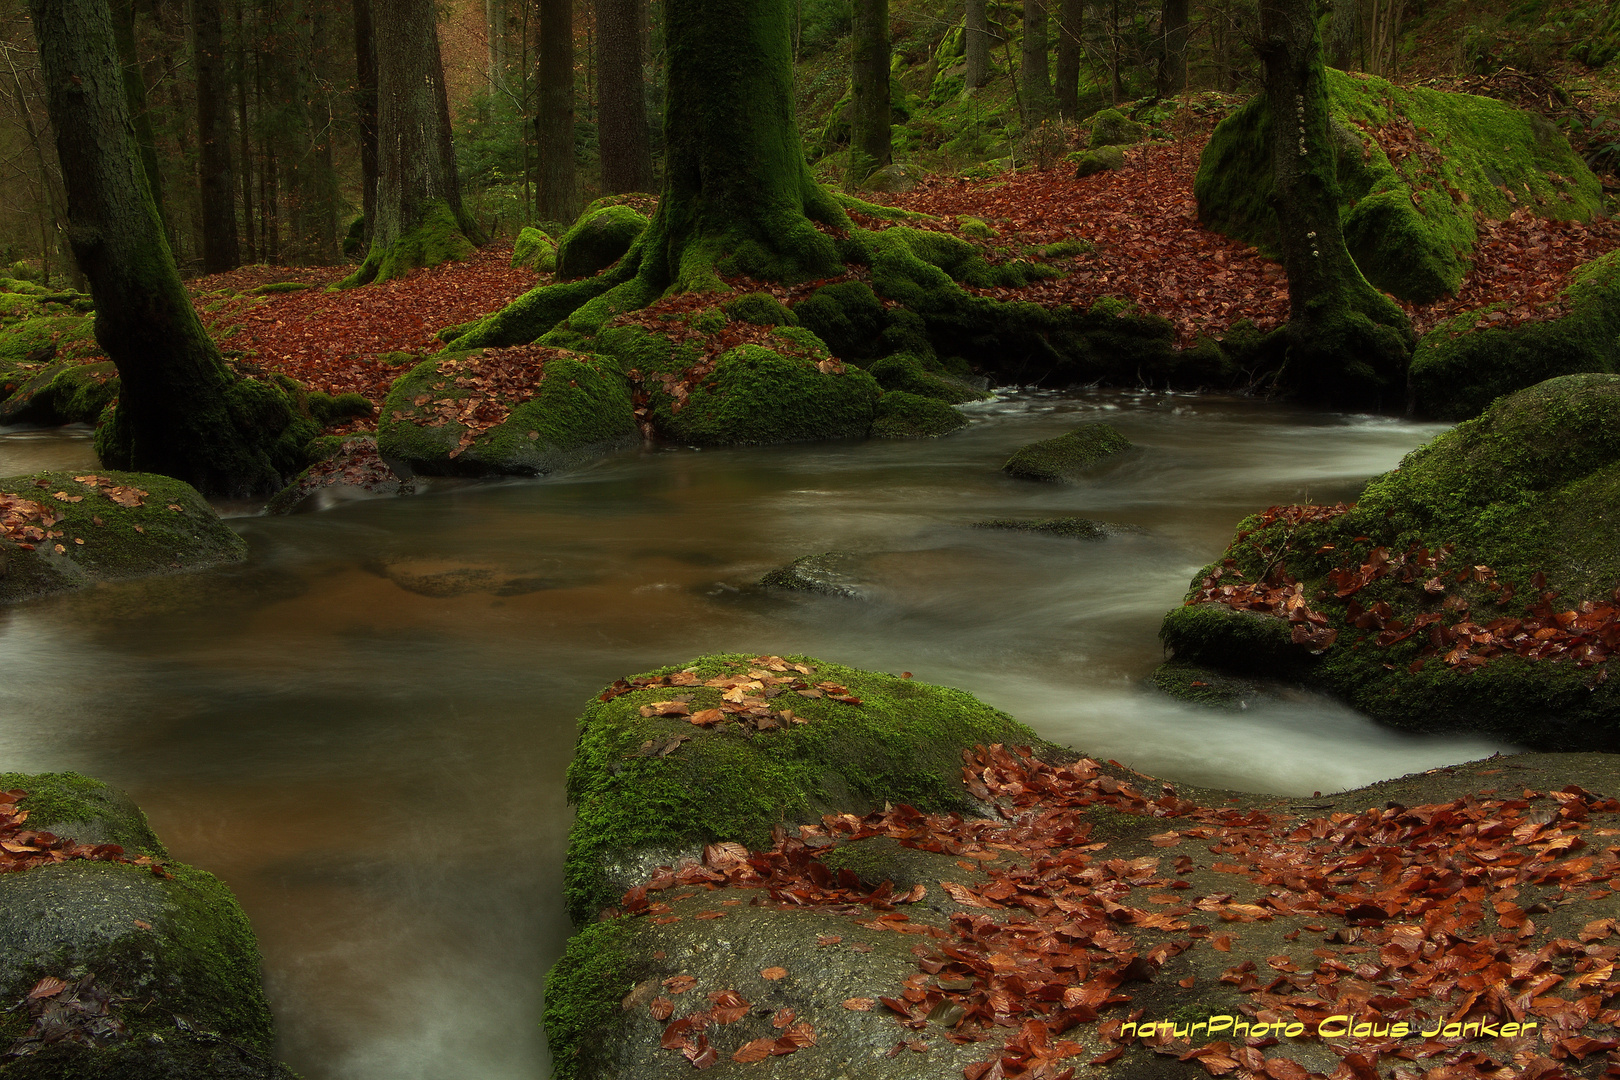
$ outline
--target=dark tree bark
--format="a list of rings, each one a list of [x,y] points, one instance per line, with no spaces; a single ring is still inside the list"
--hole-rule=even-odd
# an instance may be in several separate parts
[[[1278,382],[1305,396],[1343,406],[1375,407],[1399,388],[1412,347],[1411,325],[1399,307],[1367,282],[1346,250],[1339,215],[1340,200],[1316,5],[1312,0],[1261,0],[1258,53],[1264,67],[1265,92],[1273,123],[1272,143],[1275,201],[1281,228],[1281,243],[1289,286],[1288,358]]]
[[[235,199],[235,182],[230,149],[231,133],[230,102],[227,85],[221,0],[193,0],[193,63],[196,80],[204,271],[212,274],[240,266]]]
[[[374,25],[378,65],[378,140],[379,174],[371,248],[363,264],[342,283],[349,287],[402,276],[414,269],[469,255],[477,230],[461,204],[433,0],[392,0],[388,18]]]
[[[652,190],[653,172],[645,92],[641,21],[644,9],[641,0],[596,0],[595,7],[599,38],[599,135],[603,189],[609,193],[638,192]]]
[[[235,27],[236,31],[234,76],[238,122],[238,138],[244,236],[244,256],[249,263],[258,261],[253,192],[252,147],[247,94],[248,81],[247,50],[244,16],[245,1],[239,0],[234,6]]]
[[[167,216],[156,148],[156,139],[147,104],[145,81],[136,49],[134,27],[134,0],[112,0],[111,11],[127,106],[137,139],[140,157],[154,203],[167,232]]]
[[[95,332],[99,344],[117,366],[122,384],[114,417],[97,432],[97,448],[108,466],[156,471],[188,481],[206,494],[245,495],[273,493],[298,466],[302,441],[286,395],[275,385],[237,378],[227,367],[199,322],[179,278],[134,142],[107,0],[29,0],[67,192],[70,240],[96,301]]]
[[[1061,0],[1056,28],[1057,40],[1055,67],[1055,96],[1059,115],[1066,121],[1076,120],[1078,112],[1078,85],[1082,54],[1080,33],[1082,28],[1084,1],[1080,0]]]
[[[373,29],[371,0],[352,0],[356,65],[356,84],[355,101],[361,164],[362,210],[364,221],[364,240],[369,246],[372,236],[376,214],[376,196],[378,177],[378,103],[377,62]]]
[[[1160,53],[1156,72],[1155,87],[1159,97],[1170,97],[1187,88],[1187,48],[1190,35],[1189,12],[1189,0],[1163,0],[1161,11]]]
[[[543,221],[570,222],[578,211],[575,164],[573,38],[572,0],[539,0],[538,63],[539,67],[536,130],[538,165],[538,215]]]
[[[966,88],[976,89],[985,85],[989,76],[989,58],[992,41],[989,29],[985,0],[965,0],[964,52],[966,69],[964,79]]]
[[[875,171],[891,163],[890,59],[891,49],[887,0],[855,0],[852,61],[851,142],[844,182],[846,189],[854,190]]]
[[[1048,59],[1048,27],[1047,0],[1024,0],[1024,31],[1022,45],[1020,88],[1026,126],[1050,118],[1055,108]]]

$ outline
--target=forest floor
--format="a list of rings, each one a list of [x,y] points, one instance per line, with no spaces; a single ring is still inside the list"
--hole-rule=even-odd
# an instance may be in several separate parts
[[[1204,137],[1194,137],[1129,147],[1126,168],[1078,180],[1067,166],[1011,172],[986,180],[931,177],[909,192],[883,197],[894,205],[935,215],[938,220],[911,224],[958,233],[958,216],[978,217],[1000,234],[977,242],[992,260],[1023,255],[1060,240],[1086,240],[1092,251],[1053,261],[1068,273],[1017,289],[982,290],[997,299],[1085,305],[1112,295],[1172,321],[1183,346],[1204,335],[1217,337],[1245,318],[1264,331],[1282,324],[1287,312],[1287,283],[1281,264],[1199,225],[1192,185]],[[510,268],[511,243],[497,241],[465,260],[415,272],[404,279],[344,292],[326,290],[347,268],[248,267],[188,282],[202,320],[225,351],[246,366],[289,375],[314,390],[361,393],[378,405],[405,366],[441,348],[436,331],[489,313],[546,280],[529,270]],[[1575,267],[1620,246],[1620,221],[1557,222],[1540,219],[1521,209],[1507,221],[1482,223],[1474,264],[1458,295],[1424,306],[1403,305],[1420,333],[1460,313],[1492,304],[1506,305],[1478,325],[1504,326],[1562,315],[1561,295]],[[312,286],[288,292],[254,293],[249,290],[282,282]]]

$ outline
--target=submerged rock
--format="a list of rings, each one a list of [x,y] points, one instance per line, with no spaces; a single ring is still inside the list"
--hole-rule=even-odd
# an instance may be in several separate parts
[[[320,459],[304,470],[268,503],[266,512],[273,515],[293,513],[308,509],[324,509],[344,502],[414,494],[416,489],[412,479],[399,476],[378,452],[375,436],[328,437],[318,440],[314,455]]]
[[[162,475],[102,470],[92,473],[50,472],[0,479],[0,602],[8,602],[109,581],[204,568],[246,559],[246,543],[222,521],[212,506],[189,484]]]
[[[1396,726],[1418,730],[1472,729],[1536,748],[1620,751],[1620,682],[1607,678],[1611,654],[1620,643],[1620,513],[1620,375],[1587,374],[1562,377],[1516,393],[1409,454],[1398,469],[1370,481],[1353,507],[1279,507],[1243,522],[1224,558],[1198,574],[1186,604],[1168,613],[1159,634],[1177,660],[1235,674],[1291,677],[1339,696],[1356,708]]]
[[[759,582],[760,586],[859,599],[866,596],[866,590],[861,587],[859,572],[865,561],[863,556],[848,552],[828,552],[801,557],[790,564],[767,573]]]
[[[1019,449],[1003,466],[1003,470],[1013,476],[1027,479],[1059,482],[1076,480],[1088,470],[1107,458],[1130,449],[1132,444],[1113,427],[1105,423],[1087,423],[1062,436],[1029,444]]]
[[[1067,517],[1048,519],[990,519],[974,522],[972,527],[979,528],[1031,532],[1079,540],[1098,540],[1117,535],[1142,532],[1141,528],[1082,518]]]
[[[27,1004],[11,1011],[0,1025],[8,1055],[0,1060],[0,1075],[8,1077],[107,1077],[151,1080],[292,1080],[293,1074],[274,1060],[274,1024],[263,993],[259,956],[252,928],[227,887],[211,875],[171,860],[139,810],[122,792],[74,773],[32,775],[0,773],[0,787],[28,793],[16,805],[29,813],[24,828],[70,838],[82,845],[119,844],[122,852],[47,864],[0,875],[0,999]]]
[[[967,425],[967,418],[949,404],[940,400],[899,391],[889,391],[879,401],[871,429],[872,436],[884,438],[930,438],[948,434]]]

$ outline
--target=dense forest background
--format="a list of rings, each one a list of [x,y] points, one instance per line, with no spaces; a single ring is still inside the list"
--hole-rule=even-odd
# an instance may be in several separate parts
[[[364,252],[355,222],[362,209],[362,128],[366,120],[365,0],[224,1],[121,0],[114,4],[133,99],[145,101],[136,129],[157,175],[168,240],[184,273],[204,269],[204,190],[228,181],[240,263],[331,265]],[[1077,126],[1105,106],[1124,105],[1138,118],[1169,127],[1206,124],[1259,86],[1253,47],[1255,0],[1054,0],[1050,5],[982,1],[988,47],[981,76],[964,42],[973,4],[894,0],[889,5],[893,161],[914,170],[983,176],[1025,164],[1052,165],[1076,145]],[[526,224],[564,219],[603,193],[657,186],[663,150],[663,4],[654,0],[483,0],[449,0],[436,7],[449,101],[467,208],[491,236],[513,235]],[[1499,96],[1552,117],[1600,173],[1612,173],[1620,157],[1620,81],[1610,66],[1620,41],[1612,5],[1591,0],[1345,0],[1325,19],[1329,62],[1345,68]],[[0,262],[20,277],[72,280],[73,269],[63,231],[65,200],[26,11],[21,0],[0,1]],[[795,0],[793,33],[799,129],[818,178],[837,183],[847,170],[855,6],[850,0]],[[575,190],[559,204],[542,201],[539,138],[558,129],[559,104],[571,97]],[[619,167],[626,135],[612,125],[635,81],[615,74],[640,68],[641,99],[654,173]],[[549,71],[539,60],[542,23],[570,19],[572,72]],[[228,132],[228,145],[205,159],[199,131],[209,115]],[[217,37],[218,63],[197,63]],[[543,96],[566,73],[572,88]]]

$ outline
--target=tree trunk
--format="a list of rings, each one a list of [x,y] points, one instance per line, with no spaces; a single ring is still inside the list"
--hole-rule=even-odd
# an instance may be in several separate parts
[[[136,49],[134,30],[134,0],[113,0],[111,9],[124,91],[129,115],[133,124],[142,164],[155,206],[167,233],[167,216],[156,148],[156,139],[147,104],[145,81]]]
[[[1161,25],[1160,52],[1155,79],[1156,91],[1159,97],[1169,97],[1184,91],[1187,81],[1187,50],[1190,33],[1188,0],[1163,0],[1161,11]]]
[[[1327,42],[1327,62],[1331,67],[1347,71],[1354,67],[1359,34],[1359,0],[1341,0],[1333,4]]]
[[[1412,347],[1412,328],[1399,306],[1367,283],[1346,249],[1340,223],[1340,201],[1317,14],[1314,0],[1261,0],[1258,53],[1264,67],[1265,91],[1273,123],[1272,146],[1275,199],[1289,289],[1288,358],[1278,382],[1310,398],[1349,407],[1375,407],[1398,391]]]
[[[462,208],[452,142],[433,0],[394,0],[388,18],[374,25],[378,65],[378,138],[379,174],[371,248],[359,269],[341,283],[347,287],[404,276],[411,270],[470,255],[477,229]]]
[[[985,85],[989,76],[989,59],[992,42],[987,19],[986,0],[965,0],[964,52],[965,56],[965,88],[976,89]]]
[[[236,34],[234,75],[238,124],[238,138],[245,248],[244,253],[246,260],[251,263],[259,261],[256,233],[253,189],[251,139],[247,93],[248,78],[246,37],[244,19],[245,2],[238,0],[234,11]]]
[[[362,210],[364,221],[364,239],[368,247],[372,238],[376,215],[376,197],[378,177],[378,107],[377,62],[372,20],[371,0],[352,0],[356,65],[356,87],[355,98],[361,166]]]
[[[890,42],[888,0],[855,0],[852,63],[851,140],[844,184],[847,190],[855,190],[876,170],[891,162],[890,118]]]
[[[572,0],[539,0],[538,83],[537,115],[535,120],[538,156],[538,216],[545,222],[571,222],[578,211],[575,170],[574,96]]]
[[[485,19],[487,35],[487,77],[489,94],[492,99],[504,91],[507,60],[506,29],[506,0],[485,0]]]
[[[134,142],[107,0],[29,0],[67,192],[71,243],[90,282],[96,305],[96,339],[120,371],[121,387],[115,416],[97,432],[97,447],[108,466],[156,471],[182,479],[211,495],[271,494],[297,466],[301,442],[289,428],[297,422],[282,391],[276,385],[237,378],[225,365],[197,318],[179,278]]]
[[[1048,59],[1047,0],[1024,0],[1024,28],[1021,61],[1021,91],[1025,125],[1032,125],[1049,118],[1055,110]]]
[[[599,136],[603,189],[609,193],[650,191],[654,183],[644,85],[641,18],[643,10],[640,0],[596,0],[596,17],[600,38]]]
[[[204,271],[212,274],[240,266],[235,200],[235,183],[230,148],[231,133],[230,100],[227,91],[221,0],[193,0],[193,63],[196,81]]]
[[[1084,0],[1061,0],[1056,30],[1057,40],[1055,71],[1055,97],[1059,114],[1065,121],[1075,121],[1079,110],[1078,85],[1082,53],[1080,33],[1082,28]]]

